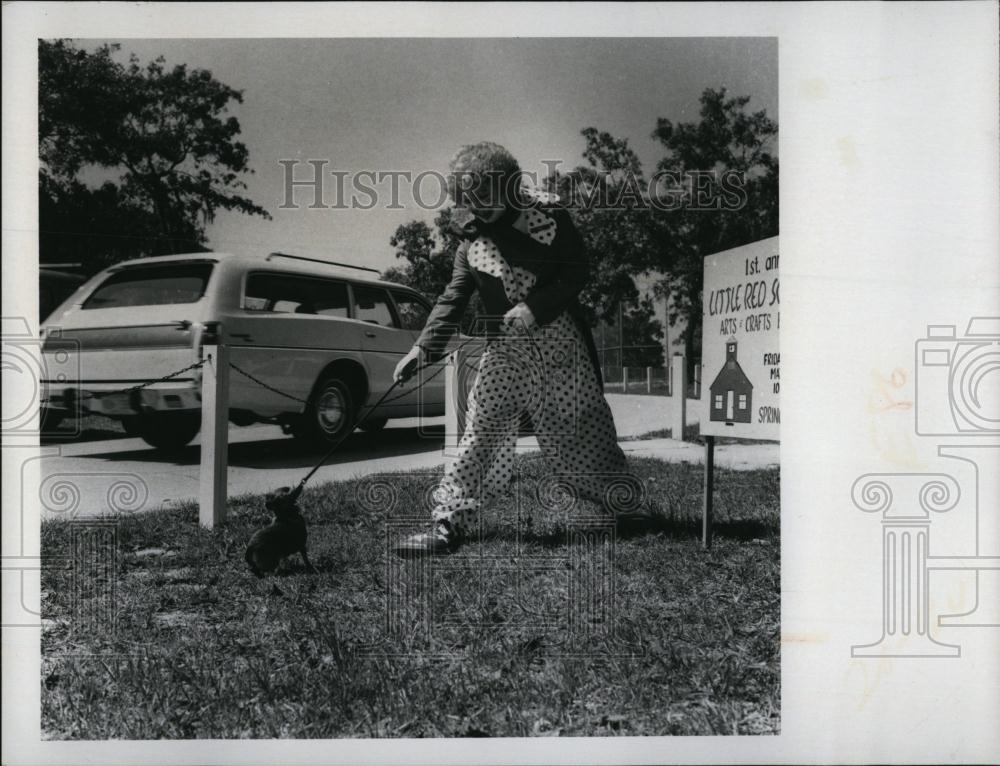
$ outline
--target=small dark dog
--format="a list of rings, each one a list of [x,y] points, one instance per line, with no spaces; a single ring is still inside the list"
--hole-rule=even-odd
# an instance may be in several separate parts
[[[273,493],[268,494],[265,501],[265,508],[274,513],[274,519],[270,525],[254,533],[247,546],[245,560],[254,574],[259,577],[276,570],[282,559],[295,553],[301,553],[306,569],[311,573],[317,572],[307,558],[307,536],[306,523],[297,502],[299,492],[292,492],[289,487],[283,487]]]

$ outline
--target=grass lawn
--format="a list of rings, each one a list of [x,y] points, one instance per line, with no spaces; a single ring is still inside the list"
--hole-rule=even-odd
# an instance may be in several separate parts
[[[777,734],[780,702],[779,471],[742,472],[718,470],[716,547],[700,551],[701,468],[646,459],[632,459],[632,467],[673,521],[668,532],[609,541],[603,532],[566,534],[596,509],[584,503],[568,517],[544,488],[550,478],[538,459],[520,457],[520,482],[486,517],[482,539],[431,565],[397,560],[385,551],[423,504],[438,472],[402,474],[322,485],[306,490],[301,503],[310,525],[310,557],[320,573],[308,576],[297,557],[287,560],[278,576],[257,580],[243,564],[243,547],[254,529],[268,522],[260,497],[232,498],[229,522],[215,532],[199,529],[194,505],[115,519],[113,553],[103,557],[81,522],[53,521],[42,524],[42,553],[52,564],[69,559],[77,567],[42,571],[42,730],[48,739],[264,738],[718,734]]]

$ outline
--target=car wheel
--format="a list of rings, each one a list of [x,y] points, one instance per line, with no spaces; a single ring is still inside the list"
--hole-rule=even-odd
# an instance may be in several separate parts
[[[200,429],[201,421],[201,412],[172,412],[170,413],[150,413],[139,416],[134,423],[139,436],[149,445],[161,451],[175,451],[187,445],[197,434]]]
[[[359,426],[360,429],[365,432],[378,432],[384,429],[389,418],[365,418]]]
[[[334,376],[328,376],[321,379],[313,391],[301,420],[294,432],[295,436],[319,447],[329,447],[343,437],[346,431],[353,430],[355,411],[354,401],[349,388],[343,381]]]

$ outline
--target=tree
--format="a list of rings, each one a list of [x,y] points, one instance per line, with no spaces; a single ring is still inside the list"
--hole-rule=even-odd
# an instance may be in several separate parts
[[[426,222],[416,220],[399,226],[389,241],[395,250],[396,257],[404,262],[402,265],[390,268],[384,272],[383,278],[408,285],[433,300],[441,293],[451,278],[454,248],[444,247],[437,250],[433,234]],[[443,226],[447,228],[451,210],[447,209],[441,213],[435,222],[440,235]]]
[[[659,295],[671,295],[670,325],[686,320],[684,344],[691,363],[700,356],[702,310],[703,260],[704,256],[778,234],[778,161],[772,150],[778,127],[763,111],[746,112],[749,97],[728,98],[724,88],[703,91],[698,123],[675,123],[660,117],[651,136],[667,151],[648,181],[639,160],[627,141],[590,127],[583,130],[586,165],[548,179],[548,186],[570,202],[575,221],[583,234],[594,265],[594,278],[584,298],[598,319],[614,323],[619,301],[633,308],[633,316],[626,310],[622,335],[641,345],[662,336],[661,328],[646,320],[633,280],[635,274],[651,271],[665,274],[655,289]]]
[[[591,268],[591,279],[580,300],[594,325],[601,322],[611,325],[612,339],[602,330],[603,345],[611,347],[624,346],[615,352],[611,366],[662,366],[664,362],[662,343],[663,329],[655,318],[652,301],[640,299],[634,280],[635,274],[655,267],[657,250],[654,239],[653,211],[644,201],[646,182],[639,158],[626,141],[591,127],[581,131],[585,141],[584,158],[590,163],[563,174],[555,173],[545,180],[547,187],[567,202],[572,217],[584,241]]]
[[[687,320],[686,343],[689,359],[700,356],[701,343],[703,260],[705,256],[778,234],[778,161],[771,148],[779,129],[763,110],[751,113],[745,110],[749,96],[727,98],[725,88],[705,90],[701,96],[700,122],[675,124],[661,117],[652,135],[667,150],[667,154],[658,164],[657,170],[680,178],[695,171],[718,170],[737,174],[742,180],[742,196],[737,206],[723,205],[719,208],[685,204],[678,210],[656,216],[653,238],[659,243],[661,268],[668,276],[660,283],[660,291],[673,294],[674,306],[671,322],[682,316]]]
[[[89,272],[123,258],[204,249],[205,227],[221,209],[269,218],[268,212],[243,195],[245,174],[250,172],[247,147],[237,139],[241,131],[237,118],[225,115],[230,102],[242,103],[242,93],[214,79],[209,71],[178,65],[168,70],[162,57],[143,66],[133,54],[127,67],[112,58],[120,45],[103,45],[92,53],[75,47],[69,40],[39,41],[39,115],[41,260],[64,259],[73,247]],[[93,190],[82,181],[80,172],[94,168],[113,178]]]

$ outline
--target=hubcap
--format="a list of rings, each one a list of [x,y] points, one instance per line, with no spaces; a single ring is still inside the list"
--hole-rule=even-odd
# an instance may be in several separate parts
[[[327,389],[319,396],[317,411],[320,426],[326,433],[335,433],[342,425],[346,410],[344,398],[337,389]]]

